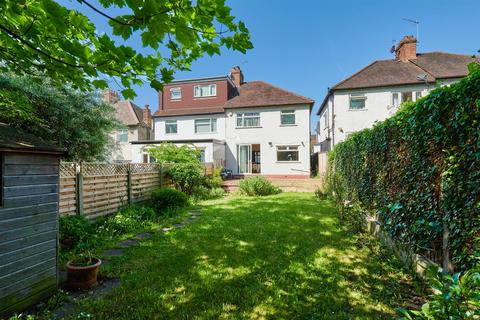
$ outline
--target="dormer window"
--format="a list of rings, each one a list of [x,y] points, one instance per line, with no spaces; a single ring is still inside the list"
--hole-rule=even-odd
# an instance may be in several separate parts
[[[195,98],[204,97],[211,97],[216,96],[216,84],[210,84],[208,85],[196,85],[194,88],[194,96]]]
[[[170,90],[170,94],[171,100],[180,100],[182,96],[181,92],[181,88],[171,88]]]

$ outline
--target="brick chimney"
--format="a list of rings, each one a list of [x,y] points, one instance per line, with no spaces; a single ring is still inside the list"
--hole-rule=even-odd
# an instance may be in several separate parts
[[[413,36],[405,36],[399,43],[396,48],[395,51],[396,55],[396,59],[403,62],[406,62],[412,59],[416,59],[417,55],[416,54],[416,47],[417,41],[415,37]]]
[[[143,119],[146,125],[147,124],[150,128],[152,124],[152,117],[150,109],[148,104],[146,104],[143,110]]]
[[[109,89],[105,89],[102,93],[102,95],[101,97],[103,102],[110,104],[114,104],[120,101],[120,97],[117,91]]]
[[[244,82],[243,79],[243,74],[239,66],[236,66],[232,68],[230,72],[230,77],[235,85],[236,87],[240,87],[240,85]]]

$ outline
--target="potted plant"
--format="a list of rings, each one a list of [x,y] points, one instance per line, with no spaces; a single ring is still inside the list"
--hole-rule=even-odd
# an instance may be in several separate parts
[[[93,257],[91,253],[87,251],[81,254],[76,258],[68,262],[66,266],[67,270],[67,284],[69,288],[76,289],[89,289],[97,284],[97,276],[99,268],[102,262],[99,258]]]

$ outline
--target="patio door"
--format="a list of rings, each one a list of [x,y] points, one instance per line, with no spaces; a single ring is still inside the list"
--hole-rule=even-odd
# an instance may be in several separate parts
[[[251,145],[249,144],[242,144],[238,145],[238,157],[237,157],[239,173],[251,173],[252,168],[252,161],[251,157],[252,153]]]

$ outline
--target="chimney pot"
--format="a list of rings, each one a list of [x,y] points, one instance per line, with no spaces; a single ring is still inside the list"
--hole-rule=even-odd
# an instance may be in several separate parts
[[[236,87],[240,87],[243,82],[244,79],[243,74],[239,66],[236,66],[232,68],[230,72],[230,77],[235,85]]]
[[[412,59],[416,59],[417,55],[416,50],[417,41],[415,37],[411,35],[409,36],[405,36],[398,44],[395,50],[396,55],[396,59],[403,62],[407,62]]]

